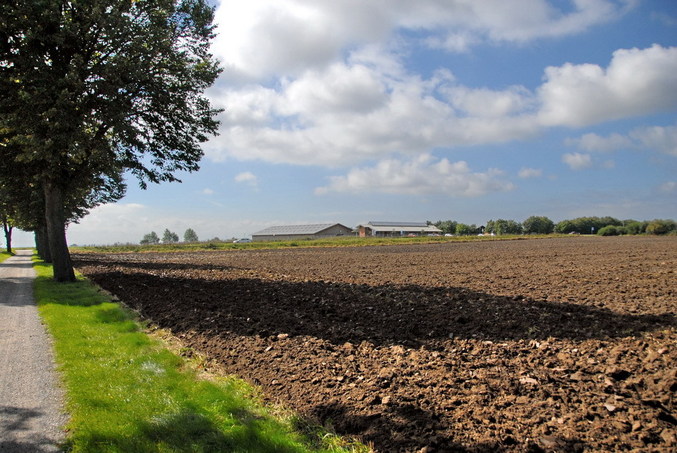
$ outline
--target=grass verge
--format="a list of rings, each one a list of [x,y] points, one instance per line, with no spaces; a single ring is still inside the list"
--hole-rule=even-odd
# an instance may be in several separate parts
[[[308,426],[303,433],[294,428],[303,424],[293,416],[280,417],[257,401],[256,390],[241,380],[234,378],[199,379],[189,363],[167,350],[161,342],[145,334],[142,326],[129,311],[114,302],[83,277],[74,283],[62,284],[53,282],[51,266],[36,260],[34,264],[38,275],[35,284],[35,295],[41,315],[54,339],[55,350],[67,396],[67,409],[71,418],[67,428],[69,432],[65,448],[74,452],[332,452],[369,452],[368,448]]]
[[[5,252],[0,252],[0,263],[13,256],[15,255]]]

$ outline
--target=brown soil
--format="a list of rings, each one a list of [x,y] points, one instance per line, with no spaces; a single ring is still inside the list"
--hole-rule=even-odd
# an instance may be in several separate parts
[[[229,371],[263,387],[267,395],[344,434],[355,435],[384,452],[411,451],[676,451],[677,445],[676,391],[677,387],[677,238],[643,237],[602,238],[576,237],[553,239],[372,247],[150,254],[83,254],[73,256],[80,271],[192,347],[218,361]]]

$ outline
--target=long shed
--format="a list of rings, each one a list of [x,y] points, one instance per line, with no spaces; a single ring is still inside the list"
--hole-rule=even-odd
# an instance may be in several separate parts
[[[306,239],[316,239],[352,235],[354,230],[339,223],[331,224],[288,225],[273,226],[252,234],[252,241],[276,241]]]
[[[437,235],[443,231],[433,225],[428,225],[427,222],[397,222],[375,221],[369,221],[368,223],[359,225],[358,228],[360,237],[366,237],[373,236],[384,237],[416,235]]]

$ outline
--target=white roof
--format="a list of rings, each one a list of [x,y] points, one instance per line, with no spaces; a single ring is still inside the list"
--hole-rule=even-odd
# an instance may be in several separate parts
[[[403,231],[410,232],[433,233],[439,233],[443,231],[433,225],[429,225],[425,222],[393,222],[371,221],[366,224],[362,224],[361,226],[368,228],[376,232],[399,232]]]
[[[328,224],[320,224],[298,225],[291,225],[273,226],[254,233],[252,236],[261,236],[265,235],[269,236],[276,235],[295,235],[316,234],[335,226],[342,226],[350,230],[349,228],[337,223],[332,223]]]

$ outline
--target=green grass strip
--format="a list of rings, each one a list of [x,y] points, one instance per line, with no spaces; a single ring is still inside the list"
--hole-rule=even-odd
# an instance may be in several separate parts
[[[67,408],[71,418],[67,428],[69,432],[65,448],[74,452],[283,452],[368,452],[368,448],[309,427],[302,433],[296,427],[301,426],[298,418],[275,415],[255,399],[256,390],[237,378],[199,379],[194,371],[183,359],[168,351],[160,341],[148,336],[132,314],[111,300],[83,277],[74,283],[57,283],[53,281],[51,266],[36,260],[34,264],[38,275],[35,284],[35,294],[40,313],[54,340],[56,358],[66,390]]]
[[[13,254],[11,254],[4,252],[0,252],[0,263],[13,256]]]

